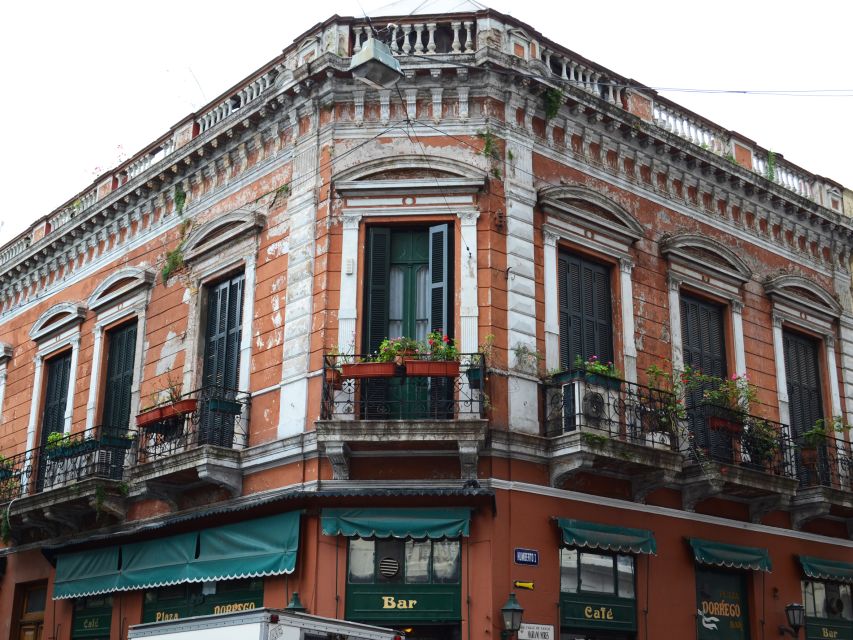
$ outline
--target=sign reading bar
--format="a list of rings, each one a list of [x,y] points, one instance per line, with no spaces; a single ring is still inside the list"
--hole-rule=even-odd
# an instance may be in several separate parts
[[[515,564],[535,566],[539,564],[539,554],[538,550],[522,548],[514,548]]]
[[[550,625],[526,623],[522,623],[518,632],[518,640],[554,640],[554,627]]]

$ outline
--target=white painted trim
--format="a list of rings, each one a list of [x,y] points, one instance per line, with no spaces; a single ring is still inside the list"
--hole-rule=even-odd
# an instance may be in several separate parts
[[[79,332],[71,342],[72,346],[71,360],[69,378],[69,383],[67,392],[66,409],[64,419],[64,433],[68,434],[71,430],[73,418],[74,398],[76,390],[77,374],[80,346],[80,337]]]
[[[777,398],[779,411],[780,421],[785,427],[790,437],[790,417],[789,400],[787,390],[787,376],[784,355],[784,344],[782,322],[782,317],[774,313],[772,317],[773,327],[773,337],[775,368],[776,372]]]
[[[342,354],[353,354],[357,351],[355,343],[357,322],[357,299],[359,288],[359,232],[362,213],[354,211],[345,210],[343,214],[343,224],[341,258],[341,273],[340,296],[338,319],[338,351]]]
[[[633,261],[623,257],[620,261],[619,281],[620,285],[620,300],[622,321],[623,357],[624,377],[627,382],[637,383],[637,353],[635,337],[634,307],[633,300],[632,272],[634,265]]]
[[[838,371],[835,347],[835,337],[831,334],[827,334],[824,339],[827,367],[826,365],[828,379],[830,387],[831,409],[833,417],[843,415],[842,410],[840,392],[837,371]]]
[[[733,299],[730,303],[730,308],[733,338],[734,343],[733,347],[735,358],[735,375],[742,376],[747,373],[744,335],[743,328],[743,304],[740,299]]]
[[[560,369],[560,338],[558,294],[558,264],[556,243],[559,237],[552,228],[543,226],[543,259],[545,306],[545,359],[547,371],[554,371]]]
[[[478,322],[479,314],[478,303],[477,222],[480,215],[478,211],[466,211],[457,214],[460,219],[461,233],[461,246],[459,260],[461,280],[459,296],[460,320],[460,329],[458,341],[459,351],[465,353],[475,353],[478,349]]]
[[[724,527],[744,531],[754,532],[812,542],[835,545],[844,548],[853,549],[853,540],[847,540],[765,525],[731,520],[721,517],[680,510],[671,508],[631,502],[596,495],[558,489],[546,486],[499,479],[480,480],[482,486],[499,490],[514,491],[611,508],[626,511],[635,512]]]
[[[672,362],[672,366],[673,372],[684,370],[682,335],[681,330],[680,297],[680,286],[681,282],[671,274],[668,276],[668,300]]]

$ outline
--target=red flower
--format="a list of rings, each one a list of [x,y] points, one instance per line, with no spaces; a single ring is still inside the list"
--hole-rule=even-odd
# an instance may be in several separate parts
[[[443,336],[443,340],[445,343],[449,343],[449,337],[446,335]]]
[[[429,339],[428,342],[430,346],[431,344],[431,346],[435,344],[433,339]]]

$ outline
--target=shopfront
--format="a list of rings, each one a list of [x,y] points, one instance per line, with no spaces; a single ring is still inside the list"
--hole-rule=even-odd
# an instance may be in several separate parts
[[[799,556],[805,578],[802,582],[803,603],[805,608],[805,640],[824,639],[840,639],[853,638],[853,563],[848,563],[806,556]]]
[[[470,508],[447,508],[440,509],[325,509],[321,517],[324,535],[339,535],[347,537],[347,576],[345,614],[347,620],[405,629],[407,638],[434,640],[458,640],[460,636],[461,611],[462,538],[468,535]]]
[[[750,636],[750,623],[748,590],[750,573],[754,571],[771,571],[771,563],[766,549],[741,546],[693,538],[689,541],[694,554],[697,598],[697,640],[748,640]]]
[[[146,541],[58,555],[53,599],[74,599],[73,638],[99,639],[109,637],[112,608],[111,594],[121,591],[140,591],[144,592],[142,622],[154,622],[186,618],[192,616],[252,610],[263,606],[263,577],[292,573],[295,567],[299,541],[300,512],[292,512]]]
[[[652,531],[633,529],[571,519],[557,519],[563,541],[560,556],[560,619],[562,640],[632,640],[637,631],[636,567],[638,554],[655,554],[656,544]]]

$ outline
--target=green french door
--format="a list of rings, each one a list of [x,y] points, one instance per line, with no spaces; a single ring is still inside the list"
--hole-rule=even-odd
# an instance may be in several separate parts
[[[63,433],[70,377],[71,359],[71,350],[46,362],[47,375],[41,431],[41,441],[42,451],[44,451],[51,433]],[[37,491],[43,490],[47,458],[42,454],[38,459],[38,470],[36,484]]]
[[[424,341],[431,330],[440,330],[451,335],[448,307],[448,245],[449,229],[447,224],[425,228],[405,228],[371,227],[368,231],[368,254],[363,353],[376,353],[384,338],[408,337]],[[366,381],[363,388],[364,417],[384,417],[402,419],[422,417],[435,412],[437,399],[447,396],[450,387],[445,380],[400,377],[391,379]]]

